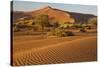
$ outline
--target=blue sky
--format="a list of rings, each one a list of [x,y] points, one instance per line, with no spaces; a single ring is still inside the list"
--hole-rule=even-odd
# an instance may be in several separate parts
[[[97,6],[93,5],[84,5],[72,4],[68,4],[54,3],[49,3],[37,2],[23,1],[13,1],[13,10],[16,11],[31,11],[39,9],[46,6],[51,6],[51,7],[63,10],[68,11],[81,13],[90,14],[97,15]]]

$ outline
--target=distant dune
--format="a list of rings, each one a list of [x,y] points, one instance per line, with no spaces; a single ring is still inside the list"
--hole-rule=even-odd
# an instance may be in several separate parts
[[[36,48],[30,49],[25,49],[21,51],[17,52],[13,54],[13,65],[28,65],[43,64],[49,64],[64,63],[75,62],[90,61],[96,61],[97,59],[96,53],[97,49],[96,49],[97,47],[96,42],[97,44],[96,36],[93,36],[89,37],[85,37],[79,38],[79,37],[75,39],[69,40],[68,42],[67,38],[65,42],[65,40],[61,42],[59,42],[60,40],[57,42],[59,43],[49,44],[50,41],[49,40],[47,45],[46,43],[46,45],[35,49]],[[20,45],[19,45],[20,47],[22,46]],[[26,44],[29,45],[31,44]],[[56,38],[55,40],[57,40]],[[46,42],[45,40],[44,42]]]
[[[54,20],[62,23],[62,22],[69,23],[86,23],[89,19],[93,18],[97,18],[97,16],[90,14],[85,14],[73,12],[66,11],[59,9],[48,6],[41,8],[37,10],[35,10],[28,12],[26,12],[22,11],[24,12],[20,11],[13,11],[11,12],[13,17],[13,22],[14,22],[22,18],[25,18],[26,17],[30,19],[31,17],[35,18],[34,17],[40,14],[45,14],[49,16],[50,20]]]

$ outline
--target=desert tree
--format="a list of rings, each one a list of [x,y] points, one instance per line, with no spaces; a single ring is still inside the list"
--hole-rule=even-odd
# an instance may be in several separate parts
[[[41,28],[43,35],[44,33],[45,26],[46,27],[50,26],[49,25],[49,16],[45,14],[40,14],[36,16],[35,21],[35,25],[37,25]]]

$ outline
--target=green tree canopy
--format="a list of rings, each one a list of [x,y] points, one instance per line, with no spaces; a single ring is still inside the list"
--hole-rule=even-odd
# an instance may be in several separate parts
[[[39,14],[41,15],[36,16],[35,23],[36,24],[41,26],[41,27],[43,31],[44,27],[47,27],[49,24],[49,19],[48,15],[43,14]]]

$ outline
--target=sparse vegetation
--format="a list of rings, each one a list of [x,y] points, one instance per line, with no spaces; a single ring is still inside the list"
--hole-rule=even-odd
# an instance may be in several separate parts
[[[76,28],[82,28],[82,24],[74,24],[73,26]]]
[[[66,30],[59,28],[57,28],[53,30],[48,33],[49,36],[56,36],[63,37],[70,36],[74,36],[75,34],[71,31],[64,31]]]

